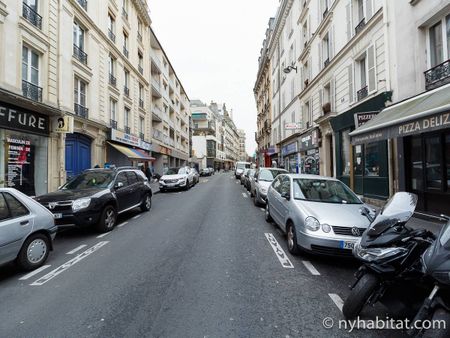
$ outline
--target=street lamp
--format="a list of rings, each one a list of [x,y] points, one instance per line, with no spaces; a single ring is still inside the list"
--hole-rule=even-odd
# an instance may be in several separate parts
[[[290,66],[289,66],[283,69],[283,72],[286,74],[288,74],[292,71],[290,70],[295,70],[297,74],[297,67],[293,67],[292,65]]]

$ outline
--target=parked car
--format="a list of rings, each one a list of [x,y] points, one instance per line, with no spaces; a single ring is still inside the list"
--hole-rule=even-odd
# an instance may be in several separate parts
[[[214,175],[215,173],[215,172],[214,168],[210,167],[208,167],[208,169],[210,173],[210,175]]]
[[[240,180],[240,184],[243,185],[244,185],[247,173],[248,173],[250,169],[249,168],[245,168],[247,169],[244,169],[244,171],[241,175],[239,179]]]
[[[273,181],[279,174],[288,173],[286,170],[277,168],[267,168],[261,167],[255,172],[252,182],[251,180],[250,193],[252,198],[255,206],[265,205],[266,201],[267,192],[270,186]]]
[[[131,167],[120,167],[111,169],[89,169],[74,177],[56,191],[38,197],[35,199],[53,213],[58,226],[95,227],[101,232],[107,232],[112,230],[116,223],[117,215],[137,207],[144,211],[150,210],[152,202],[152,191],[147,178],[141,170]]]
[[[254,169],[249,169],[245,176],[244,186],[248,192],[249,190],[250,192],[251,182],[251,181],[253,178],[256,170]]]
[[[283,174],[277,176],[269,188],[265,214],[266,221],[274,221],[287,235],[288,250],[293,254],[298,254],[302,250],[320,254],[333,255],[352,256],[352,250],[356,242],[371,222],[359,212],[362,207],[366,207],[356,195],[344,184],[336,179],[314,175],[292,174]]]
[[[162,193],[168,190],[172,190],[181,189],[188,190],[194,183],[194,174],[189,167],[172,167],[174,168],[169,168],[166,172],[161,178],[159,182],[159,188]]]
[[[200,171],[200,176],[210,176],[210,172],[208,168],[202,168]]]
[[[191,170],[194,177],[194,185],[198,183],[199,182],[199,178],[200,176],[198,172],[195,168],[190,168],[190,170]]]
[[[237,162],[236,164],[235,171],[235,175],[236,179],[240,179],[241,175],[243,174],[245,169],[250,169],[251,167],[251,163],[249,162]]]
[[[57,227],[54,220],[53,214],[40,204],[24,194],[15,189],[9,188],[0,188],[0,265],[14,260],[22,270],[33,270],[43,265],[47,260],[49,253],[53,248],[52,243],[57,231]]]

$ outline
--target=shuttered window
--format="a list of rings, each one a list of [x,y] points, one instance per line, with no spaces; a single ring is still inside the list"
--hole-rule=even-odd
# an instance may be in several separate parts
[[[377,90],[376,71],[375,45],[373,45],[368,48],[367,55],[368,78],[368,89],[369,93]]]
[[[352,64],[348,66],[348,83],[349,99],[349,103],[355,102],[354,101],[354,90],[353,71],[353,64]]]

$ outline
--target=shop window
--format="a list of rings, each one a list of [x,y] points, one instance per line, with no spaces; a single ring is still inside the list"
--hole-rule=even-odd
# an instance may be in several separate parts
[[[422,141],[421,137],[413,137],[411,140],[410,154],[411,164],[411,189],[414,190],[419,191],[423,190],[423,173],[422,150]]]
[[[346,130],[341,132],[341,156],[342,162],[341,167],[342,171],[341,175],[344,176],[349,176],[350,174],[350,135],[349,137],[350,130]]]
[[[446,142],[445,146],[446,152],[446,162],[447,180],[447,191],[450,191],[450,135],[449,133],[446,137]]]
[[[441,145],[439,136],[433,136],[425,139],[426,163],[426,172],[427,188],[434,190],[440,190],[442,183],[441,158]]]
[[[380,153],[379,144],[377,143],[370,143],[372,144],[367,144],[365,148],[365,176],[380,176]]]

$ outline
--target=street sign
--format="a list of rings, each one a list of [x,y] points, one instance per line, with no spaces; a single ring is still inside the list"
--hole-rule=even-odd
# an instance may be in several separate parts
[[[286,123],[285,125],[285,129],[288,130],[302,129],[301,128],[301,123]]]

